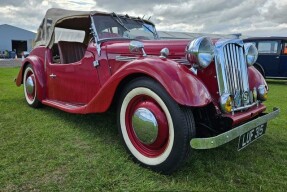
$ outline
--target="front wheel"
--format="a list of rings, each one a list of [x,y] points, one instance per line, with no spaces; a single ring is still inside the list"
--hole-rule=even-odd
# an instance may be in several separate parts
[[[23,81],[24,89],[24,93],[27,104],[32,107],[37,108],[41,106],[41,102],[38,100],[37,95],[37,91],[36,80],[34,70],[31,64],[28,64],[25,69],[24,72]]]
[[[195,134],[194,120],[191,110],[180,106],[175,102],[158,82],[148,78],[138,78],[128,84],[122,93],[118,109],[118,127],[126,147],[133,157],[135,161],[156,171],[163,173],[168,174],[176,170],[185,160],[190,150],[190,140]]]

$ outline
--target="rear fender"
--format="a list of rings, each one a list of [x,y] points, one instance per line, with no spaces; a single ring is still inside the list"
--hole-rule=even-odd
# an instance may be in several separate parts
[[[197,107],[201,107],[209,104],[212,100],[210,95],[207,89],[201,81],[195,76],[185,67],[171,60],[166,59],[152,58],[142,58],[125,64],[117,71],[113,75],[102,87],[98,93],[89,103],[86,108],[85,113],[100,112],[106,111],[109,107],[112,101],[116,91],[120,83],[131,76],[137,74],[150,77],[158,81],[166,90],[173,99],[178,103],[185,106]]]
[[[23,77],[25,69],[28,64],[31,64],[33,67],[35,73],[37,94],[38,98],[40,101],[44,99],[44,93],[45,79],[45,75],[43,62],[39,57],[35,56],[29,56],[24,60],[17,77],[16,80],[16,84],[17,86],[21,86],[22,83],[23,85]]]

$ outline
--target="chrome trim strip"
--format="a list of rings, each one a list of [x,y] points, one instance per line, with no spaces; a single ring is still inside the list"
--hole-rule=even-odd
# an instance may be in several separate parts
[[[213,137],[205,138],[195,138],[190,141],[190,144],[192,148],[197,149],[210,149],[218,147],[222,145],[235,139],[241,135],[249,131],[254,128],[267,122],[272,119],[273,119],[279,115],[280,109],[278,108],[274,108],[273,111],[268,114],[264,115],[246,123],[221,134]]]
[[[249,91],[249,88],[248,73],[246,59],[244,55],[243,48],[242,46],[240,53],[240,59],[241,61],[239,62],[245,65],[241,65],[242,75],[243,90],[245,91]]]
[[[186,65],[190,65],[190,64],[187,59],[170,59],[172,60],[179,63],[180,64]]]
[[[132,61],[138,58],[139,57],[135,57],[123,56],[116,56],[115,60],[118,61]]]
[[[254,106],[259,104],[259,101],[257,101],[251,104],[240,107],[239,107],[232,109],[232,112],[240,111],[246,109],[247,109]]]
[[[138,58],[138,57],[121,56],[120,56],[116,56],[115,60],[118,61],[132,61]],[[187,59],[170,59],[180,64],[185,65],[190,65],[190,64]]]
[[[91,16],[90,15],[91,23],[91,32],[94,38],[94,40],[96,44],[96,49],[99,57],[100,55],[101,57],[101,42],[99,40],[98,32],[97,32],[93,17]]]
[[[243,75],[241,67],[239,63],[240,63],[240,53],[243,51],[241,47],[240,49],[237,45],[236,48],[236,54],[237,58],[236,56],[237,63],[237,67],[239,75],[238,74],[239,78],[238,76],[239,79],[243,79]],[[240,82],[240,86],[239,84],[240,90],[244,90],[243,82],[241,80]]]

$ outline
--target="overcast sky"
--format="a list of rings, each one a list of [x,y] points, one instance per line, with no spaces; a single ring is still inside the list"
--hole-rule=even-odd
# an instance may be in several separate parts
[[[0,0],[0,24],[8,24],[20,27],[32,31],[36,31],[48,8],[61,8],[77,10],[93,10],[122,13],[128,14],[134,16],[151,16],[151,20],[156,24],[158,30],[173,31],[179,31],[199,33],[217,33],[222,34],[239,33],[250,36],[287,36],[287,0],[195,0],[82,0],[42,0]]]

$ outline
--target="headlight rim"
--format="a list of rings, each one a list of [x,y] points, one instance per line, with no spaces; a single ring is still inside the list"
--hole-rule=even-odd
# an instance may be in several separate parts
[[[262,101],[266,101],[268,97],[268,93],[267,88],[265,85],[259,85],[257,89],[257,95],[258,99]]]
[[[199,37],[191,41],[190,42],[187,46],[186,49],[186,57],[189,62],[197,68],[203,69],[208,67],[211,64],[214,59],[215,46],[214,45],[212,42],[210,37],[202,36],[203,37]],[[210,58],[211,58],[208,64],[203,64],[203,61],[200,61],[199,54],[202,53],[211,53]],[[200,52],[200,47],[204,41],[207,41],[212,48],[212,51],[210,52]]]
[[[256,47],[253,43],[244,43],[244,47],[245,55],[246,62],[248,67],[253,66],[256,62],[258,58],[258,51]],[[253,58],[253,62],[250,63],[248,59],[248,55],[250,51],[252,48],[256,51],[256,56],[254,60]]]

